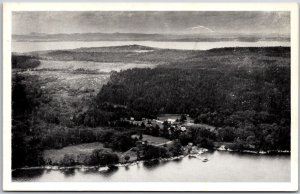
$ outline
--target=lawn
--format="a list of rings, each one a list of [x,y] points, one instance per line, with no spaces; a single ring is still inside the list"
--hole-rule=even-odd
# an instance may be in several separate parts
[[[75,145],[65,147],[61,149],[55,149],[45,150],[44,153],[44,160],[47,161],[47,159],[51,159],[52,162],[57,163],[63,159],[64,155],[69,154],[67,155],[72,155],[80,161],[82,157],[90,154],[96,149],[102,149],[110,151],[112,150],[108,148],[104,148],[103,144],[98,142],[93,142],[95,143],[90,143]]]
[[[217,128],[215,127],[207,124],[199,123],[188,123],[184,126],[198,128],[205,128],[211,130],[209,131],[213,131]]]
[[[170,119],[175,119],[176,121],[176,119],[180,120],[181,116],[181,114],[162,114],[158,116],[157,119],[161,121],[164,121]],[[190,123],[194,123],[194,121],[191,117],[187,116],[186,115],[186,119],[185,123],[189,124]]]
[[[143,139],[141,140],[146,141],[150,144],[155,145],[159,145],[164,144],[170,141],[171,140],[161,137],[157,137],[149,135],[143,134]],[[140,136],[136,135],[131,136],[134,138],[135,137],[140,138],[138,137]]]
[[[162,114],[157,117],[159,119],[157,120],[164,121],[170,119],[176,119],[174,120],[179,119],[180,119],[181,115],[179,114]]]
[[[52,149],[46,150],[45,149],[43,157],[46,162],[49,158],[53,163],[58,163],[63,159],[65,155],[72,155],[72,158],[74,158],[78,160],[78,162],[82,163],[86,156],[90,155],[95,149],[101,149],[106,150],[110,152],[113,150],[109,148],[105,148],[102,143],[98,142],[93,142],[95,143],[89,143],[74,145],[65,147],[61,149]],[[130,156],[130,157],[129,161],[133,161],[137,159],[137,157],[136,152],[133,150],[135,149],[131,149],[125,152],[113,152],[113,153],[117,154],[119,158],[121,163],[125,161],[124,157],[126,156]]]

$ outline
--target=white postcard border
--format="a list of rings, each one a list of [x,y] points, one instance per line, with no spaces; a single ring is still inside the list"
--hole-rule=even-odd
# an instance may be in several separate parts
[[[294,191],[298,190],[298,93],[299,39],[299,20],[298,5],[295,3],[123,3],[118,2],[114,3],[4,3],[3,10],[3,113],[3,190],[8,191]],[[216,183],[180,182],[88,182],[12,182],[11,171],[11,30],[11,15],[13,11],[290,11],[291,15],[291,113],[291,182],[264,183],[242,182],[230,182],[226,183],[220,182]]]

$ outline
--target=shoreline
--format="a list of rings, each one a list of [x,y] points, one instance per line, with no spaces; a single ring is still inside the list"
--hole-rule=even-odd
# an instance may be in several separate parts
[[[141,163],[159,161],[159,162],[164,161],[172,161],[181,159],[186,157],[195,158],[200,160],[203,162],[204,157],[201,159],[199,159],[200,155],[201,155],[206,152],[211,151],[229,152],[240,153],[250,154],[261,155],[283,154],[290,155],[290,151],[286,150],[272,150],[261,152],[260,150],[259,152],[251,150],[241,150],[243,151],[226,149],[227,150],[221,150],[217,148],[213,148],[215,149],[205,151],[205,152],[200,153],[196,154],[188,153],[190,154],[183,154],[178,156],[167,158],[159,158],[148,160],[136,160],[128,162],[109,165],[103,166],[98,165],[94,166],[79,165],[69,166],[54,166],[48,165],[42,166],[28,167],[24,167],[13,169],[12,168],[12,172],[18,170],[69,170],[73,169],[84,170],[93,170],[104,171],[116,168],[123,167],[127,167],[140,164]]]
[[[93,169],[98,169],[99,171],[112,169],[118,167],[125,167],[141,164],[139,163],[158,161],[169,161],[178,160],[183,158],[187,156],[189,156],[189,154],[187,155],[182,155],[174,157],[166,158],[159,158],[148,160],[137,160],[125,163],[119,163],[110,165],[102,166],[98,165],[94,166],[78,165],[70,166],[54,166],[48,165],[42,166],[28,167],[24,167],[20,168],[12,169],[12,171],[19,170],[58,170],[77,169],[84,169],[88,170]]]
[[[224,149],[223,149],[219,147],[220,148],[215,148],[212,150],[218,151],[231,152],[246,153],[260,155],[265,155],[282,154],[289,154],[292,152],[289,150],[265,150],[267,151],[261,150],[257,151],[253,150],[233,150],[228,148]]]

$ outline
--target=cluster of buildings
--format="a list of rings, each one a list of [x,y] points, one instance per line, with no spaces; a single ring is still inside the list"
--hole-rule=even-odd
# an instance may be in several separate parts
[[[180,115],[175,115],[173,114],[169,116],[168,115],[164,115],[156,119],[142,118],[141,120],[137,120],[133,117],[121,119],[124,121],[128,122],[133,125],[145,127],[156,127],[158,126],[160,130],[167,129],[168,129],[170,134],[171,134],[171,130],[179,131],[184,132],[190,127],[200,127],[208,129],[212,132],[216,130],[216,127],[205,124],[195,123],[194,122],[189,116],[190,115],[186,115],[186,119],[184,122],[180,121]]]
[[[150,127],[154,127],[159,126],[160,129],[165,129],[165,126],[166,124],[169,130],[173,128],[173,129],[182,131],[183,132],[187,130],[186,125],[188,124],[185,122],[183,123],[178,121],[178,119],[170,118],[169,118],[162,120],[158,119],[154,119],[142,118],[140,121],[134,119],[136,118],[132,117],[129,119],[123,119],[133,125],[140,126]]]

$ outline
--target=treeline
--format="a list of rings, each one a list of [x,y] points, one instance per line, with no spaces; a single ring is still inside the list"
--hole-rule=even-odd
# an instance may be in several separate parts
[[[115,151],[125,151],[134,146],[136,141],[137,140],[131,138],[132,135],[138,133],[140,129],[136,128],[128,129],[119,127],[117,128],[80,128],[82,127],[67,128],[62,126],[48,125],[43,126],[39,129],[44,132],[41,138],[41,146],[45,149],[59,149],[67,146],[85,143],[100,142],[104,143],[104,147],[110,148]]]
[[[143,149],[143,159],[145,160],[149,160],[161,158],[166,158],[175,157],[183,154],[182,145],[179,140],[175,140],[171,145],[159,146],[149,145],[145,145]]]
[[[113,165],[119,163],[119,159],[118,155],[109,151],[101,149],[96,149],[90,154],[81,154],[76,156],[71,154],[65,154],[63,158],[59,161],[57,162],[53,162],[49,159],[45,161],[46,166],[47,165],[52,165],[65,166],[63,167],[70,166],[78,165],[95,166],[100,166]]]
[[[97,106],[105,110],[110,108],[107,104],[117,105],[121,108],[126,108],[131,111],[136,111],[142,116],[147,116],[156,115],[162,113],[186,113],[191,115],[195,118],[205,113],[211,113],[212,115],[202,115],[205,118],[212,117],[208,120],[213,120],[215,110],[224,114],[224,115],[239,111],[254,111],[260,113],[272,114],[268,117],[273,117],[286,118],[290,110],[290,73],[288,67],[280,66],[271,66],[264,69],[249,71],[237,71],[227,72],[215,70],[195,70],[158,68],[152,69],[134,69],[128,70],[118,73],[112,74],[110,82],[103,87],[97,98]],[[223,125],[224,119],[217,121],[213,123]]]
[[[17,73],[13,74],[12,81],[12,168],[20,167],[25,166],[30,166],[41,165],[43,162],[42,156],[41,137],[40,131],[34,127],[37,121],[36,118],[38,107],[44,102],[48,100],[42,97],[43,93],[38,83],[38,78],[34,76],[30,76],[29,79],[25,79],[25,77]],[[29,82],[31,87],[27,87]]]
[[[40,65],[40,61],[35,57],[33,56],[21,55],[17,55],[13,54],[11,60],[12,58],[12,68],[15,69],[25,69],[38,67]]]

